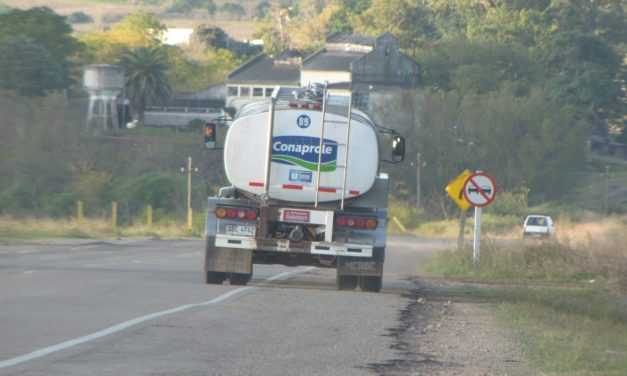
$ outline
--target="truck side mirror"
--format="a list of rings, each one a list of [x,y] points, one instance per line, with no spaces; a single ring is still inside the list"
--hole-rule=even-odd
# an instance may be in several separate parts
[[[392,158],[394,162],[401,162],[404,160],[405,152],[405,139],[401,136],[397,136],[393,139],[392,146]]]
[[[204,126],[204,140],[205,148],[208,149],[215,149],[216,147],[216,137],[217,127],[216,123],[205,123]]]

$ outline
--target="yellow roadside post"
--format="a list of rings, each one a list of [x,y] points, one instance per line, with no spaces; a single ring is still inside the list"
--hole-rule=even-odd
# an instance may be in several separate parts
[[[76,216],[77,222],[77,228],[81,228],[82,221],[83,215],[83,202],[80,200],[79,199],[76,203],[76,208],[77,212]]]
[[[117,233],[117,202],[113,201],[111,205],[111,226],[113,230],[113,231]]]

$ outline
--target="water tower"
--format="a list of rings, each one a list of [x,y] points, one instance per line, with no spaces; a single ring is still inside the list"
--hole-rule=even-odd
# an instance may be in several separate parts
[[[111,130],[116,132],[119,128],[119,121],[117,108],[119,98],[123,91],[124,87],[124,75],[122,66],[114,65],[98,64],[85,67],[84,72],[84,87],[89,92],[90,98],[86,126],[87,130],[92,129],[96,131],[100,130],[105,131]]]

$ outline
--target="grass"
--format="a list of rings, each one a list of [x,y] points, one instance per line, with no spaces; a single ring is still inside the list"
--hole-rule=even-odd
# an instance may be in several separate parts
[[[163,238],[200,237],[204,230],[204,214],[194,216],[192,230],[188,230],[186,220],[178,220],[166,219],[156,222],[151,226],[139,221],[129,226],[120,226],[114,229],[108,219],[98,219],[84,218],[79,225],[76,219],[56,219],[31,217],[19,219],[4,216],[0,216],[0,241],[25,240],[59,238],[71,238],[94,239],[131,237],[136,238]]]
[[[627,375],[627,249],[627,217],[617,217],[588,223],[564,223],[557,239],[550,241],[510,241],[490,239],[482,243],[480,261],[473,262],[470,249],[446,251],[436,255],[424,264],[423,271],[428,274],[449,277],[459,282],[449,292],[454,295],[490,302],[496,316],[516,333],[529,359],[546,375]]]

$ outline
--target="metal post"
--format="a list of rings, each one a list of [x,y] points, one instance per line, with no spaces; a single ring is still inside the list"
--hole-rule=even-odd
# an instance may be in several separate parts
[[[473,261],[478,263],[480,256],[480,248],[481,226],[481,207],[475,205],[474,224],[474,228],[473,251]]]
[[[606,164],[605,171],[605,177],[604,208],[604,212],[605,216],[608,216],[609,212],[609,174],[610,166]]]
[[[187,168],[188,176],[188,182],[187,203],[187,207],[188,229],[190,229],[190,231],[192,227],[191,214],[191,184],[192,164],[192,160],[191,156],[189,157],[188,158],[188,164]]]
[[[421,154],[417,152],[417,156],[416,177],[416,208],[420,208],[421,204],[421,189],[420,185],[421,175]]]
[[[461,210],[460,221],[460,227],[458,237],[458,250],[459,252],[463,251],[464,245],[464,236],[465,228],[466,216],[465,211]]]
[[[191,155],[188,160],[187,168],[181,166],[181,172],[187,172],[188,176],[187,177],[187,215],[188,229],[192,229],[192,220],[191,222],[192,214],[191,195],[192,177],[192,173],[199,170],[196,168],[192,169],[192,160]]]

